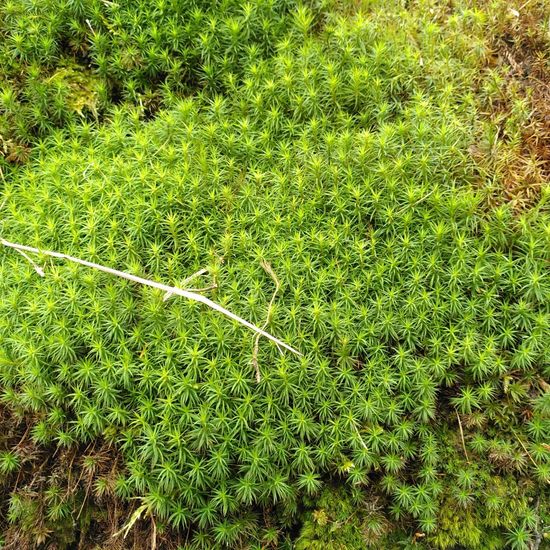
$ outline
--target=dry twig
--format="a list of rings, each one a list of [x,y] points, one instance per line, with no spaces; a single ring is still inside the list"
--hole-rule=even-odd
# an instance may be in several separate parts
[[[185,280],[181,282],[181,286],[185,287],[189,282],[200,276],[204,274],[208,271],[205,267],[204,269],[199,270],[185,279]],[[213,289],[211,288],[216,288],[216,285],[213,285],[204,289],[184,289],[193,292],[198,292]],[[171,298],[174,294],[171,292],[167,292],[162,300],[166,301]]]
[[[535,461],[525,445],[518,435],[515,430],[511,429],[514,434],[517,440],[518,441],[530,460],[535,467],[537,469],[538,465]]]
[[[456,411],[455,410],[458,421],[461,437],[462,444],[464,453],[467,461],[468,463],[470,462],[466,448],[462,423],[458,411]]]
[[[125,279],[147,286],[159,289],[166,293],[178,295],[194,301],[202,303],[257,333],[258,337],[263,336],[272,341],[276,344],[300,356],[302,355],[299,351],[268,333],[262,328],[256,326],[209,299],[197,293],[170,286],[101,265],[58,252],[43,250],[28,246],[10,242],[4,239],[0,239],[0,244],[18,251],[34,253],[62,259],[92,268]]]
[[[270,264],[266,261],[262,259],[261,264],[263,269],[270,275],[274,282],[276,287],[268,307],[266,318],[266,320],[262,328],[263,331],[269,323],[275,298],[280,288],[280,283]],[[257,383],[261,382],[261,374],[259,368],[258,361],[259,341],[260,333],[258,333],[255,339],[252,362],[255,370]]]

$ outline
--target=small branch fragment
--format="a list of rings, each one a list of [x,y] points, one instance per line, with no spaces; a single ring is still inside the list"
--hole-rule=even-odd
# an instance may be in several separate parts
[[[187,277],[183,282],[182,280],[181,286],[184,287],[191,281],[200,276],[208,272],[207,268],[204,268]],[[171,292],[167,292],[165,295],[163,300],[166,301],[172,297],[175,294]],[[203,290],[199,289],[185,289],[194,292],[199,292],[207,290],[211,288],[217,288],[213,286]]]
[[[535,468],[539,467],[535,461],[525,445],[516,432],[512,428],[513,433],[530,460],[535,467]]]
[[[355,424],[353,424],[353,426],[356,432],[358,437],[361,444],[365,450],[369,451],[369,449],[367,445],[363,439],[359,430]]]
[[[45,277],[45,274],[42,268],[35,263],[26,253],[21,250],[17,249],[15,249],[18,253],[22,255],[27,261],[29,261],[39,276],[44,277]]]
[[[297,350],[258,327],[202,295],[197,293],[170,286],[94,263],[61,253],[53,251],[42,250],[37,248],[10,242],[4,239],[0,239],[0,244],[18,251],[23,251],[40,254],[62,259],[92,268],[127,280],[158,289],[166,293],[175,294],[197,302],[203,303],[210,308],[221,313],[227,317],[254,331],[259,335],[264,336],[278,345],[297,355],[303,355]]]
[[[153,515],[151,511],[149,511],[150,516],[152,525],[151,542],[151,550],[156,550],[157,544],[157,528],[155,520]]]
[[[274,282],[276,287],[269,304],[265,322],[262,328],[262,330],[266,328],[269,323],[275,298],[280,288],[280,283],[270,264],[266,261],[262,259],[261,264],[263,269],[270,275]],[[253,354],[252,363],[255,370],[257,383],[261,382],[261,375],[258,363],[259,341],[260,333],[258,333],[255,340]]]
[[[119,530],[112,535],[112,538],[116,538],[123,534],[123,539],[125,539],[135,523],[140,519],[144,512],[149,512],[149,504],[143,504],[136,509],[132,515],[127,523]]]
[[[461,437],[462,444],[464,453],[467,461],[468,463],[470,462],[466,448],[463,430],[462,423],[458,411],[456,411],[455,410],[458,421]]]

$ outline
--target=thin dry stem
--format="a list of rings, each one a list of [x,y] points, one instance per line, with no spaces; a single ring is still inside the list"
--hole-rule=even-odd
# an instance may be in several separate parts
[[[153,514],[149,511],[152,525],[151,542],[151,550],[156,550],[157,544],[157,528],[155,520]]]
[[[369,450],[369,449],[367,445],[363,439],[359,430],[355,424],[353,424],[354,429],[355,429],[360,442],[364,449],[366,449],[368,452]]]
[[[458,411],[456,411],[455,410],[458,421],[461,438],[463,450],[467,461],[469,464],[469,457],[466,448],[462,423]]]
[[[216,284],[212,284],[212,285],[206,287],[198,288],[187,288],[184,290],[191,292],[204,292],[217,289],[218,287]]]
[[[269,323],[275,298],[280,288],[280,282],[277,277],[270,264],[266,261],[262,259],[261,263],[262,267],[271,277],[275,284],[275,290],[269,303],[265,322],[262,328],[263,331]],[[258,363],[259,341],[260,332],[258,333],[255,339],[252,361],[255,370],[257,383],[261,382],[261,375]]]
[[[424,196],[417,200],[413,203],[409,205],[405,205],[401,210],[399,210],[397,214],[400,215],[404,213],[407,209],[412,208],[416,206],[431,196],[438,188],[437,186],[436,186]]]
[[[209,271],[205,268],[199,270],[185,279],[185,280],[181,282],[181,286],[184,286],[196,278],[208,272]],[[204,289],[205,290],[199,289],[185,289],[191,292],[199,292],[212,289],[217,287],[213,284],[212,286]],[[164,297],[164,301],[166,301],[172,297],[175,293],[168,292]]]
[[[22,255],[27,261],[29,261],[35,270],[41,277],[45,277],[45,274],[42,268],[35,263],[26,253],[21,250],[17,249],[15,249],[18,253]]]
[[[527,448],[522,441],[515,431],[516,430],[512,430],[516,438],[525,452],[532,463],[535,467],[536,469],[538,466],[537,464],[531,455]]]
[[[170,286],[91,262],[58,252],[43,250],[28,246],[10,242],[4,239],[0,239],[0,244],[13,249],[20,251],[35,253],[62,259],[92,268],[137,283],[159,289],[164,292],[178,295],[194,301],[202,303],[214,310],[219,312],[233,320],[274,342],[276,344],[300,356],[302,355],[299,351],[268,333],[263,329],[256,326],[209,299],[197,293]]]
[[[123,534],[123,539],[125,539],[129,533],[136,522],[141,519],[144,512],[148,511],[148,504],[143,504],[136,509],[133,513],[128,522],[122,526],[122,528],[114,533],[113,532],[112,538],[116,538]]]

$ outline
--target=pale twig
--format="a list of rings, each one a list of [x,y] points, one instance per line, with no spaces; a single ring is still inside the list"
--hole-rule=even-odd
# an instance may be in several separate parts
[[[45,274],[42,268],[35,263],[26,253],[21,250],[17,249],[15,249],[18,253],[22,255],[27,261],[29,261],[35,270],[41,277],[45,277]]]
[[[262,330],[266,328],[270,320],[273,304],[280,287],[280,283],[270,264],[266,261],[262,259],[261,264],[263,269],[270,275],[274,282],[276,287],[268,307],[266,318],[266,320],[262,328]],[[257,383],[261,382],[261,374],[259,368],[258,362],[259,340],[260,333],[258,333],[255,339],[252,361],[255,370]]]
[[[361,444],[365,450],[369,451],[369,449],[362,437],[360,432],[356,425],[354,423],[353,426],[356,431],[358,437]]]
[[[409,208],[411,208],[417,205],[425,200],[432,194],[436,191],[437,187],[434,187],[432,190],[422,197],[413,203],[405,206],[397,212],[397,215],[401,215],[403,213]]]
[[[133,513],[128,522],[119,530],[112,535],[112,538],[116,538],[122,534],[124,539],[125,539],[132,528],[136,522],[140,519],[144,512],[149,512],[149,504],[143,504],[137,508]]]
[[[466,448],[465,442],[463,429],[462,427],[462,423],[458,411],[456,411],[455,410],[458,421],[459,427],[463,449],[466,459],[468,463],[470,462]]]
[[[208,272],[208,268],[203,268],[194,273],[182,281],[181,285],[183,286],[187,284],[191,281],[200,276],[207,273]]]
[[[152,525],[151,542],[151,550],[156,550],[157,544],[157,528],[155,520],[153,515],[151,511],[149,511],[149,513],[151,520]]]
[[[93,34],[95,35],[96,34],[94,29],[93,28],[89,19],[86,19],[85,21],[92,33]]]
[[[260,328],[249,322],[209,299],[197,293],[170,286],[101,265],[58,252],[43,250],[28,246],[10,242],[4,239],[0,239],[0,244],[19,251],[24,251],[53,257],[62,259],[92,268],[128,280],[147,286],[155,288],[167,293],[175,294],[186,298],[193,301],[199,302],[252,330],[258,334],[265,337],[280,346],[300,356],[302,355],[299,351]]]
[[[512,432],[513,432],[516,438],[524,450],[530,460],[535,467],[536,468],[538,468],[538,464],[535,461],[525,445],[524,444],[514,429],[512,427]]]
[[[185,288],[186,291],[193,292],[206,292],[208,291],[217,289],[219,287],[215,284],[213,284],[211,285],[206,287],[198,288]]]
[[[202,275],[208,272],[207,268],[203,268],[188,277],[180,283],[182,287],[189,283],[189,282]],[[168,292],[164,297],[163,301],[166,301],[171,298],[174,294],[175,293]],[[198,292],[201,290],[189,289],[185,289],[192,292]]]
[[[521,11],[527,7],[533,0],[528,0],[522,4],[517,11],[519,12],[517,13],[521,13]]]

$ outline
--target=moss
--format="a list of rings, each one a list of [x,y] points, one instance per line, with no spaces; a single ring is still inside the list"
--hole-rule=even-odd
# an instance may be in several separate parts
[[[296,542],[297,550],[330,548],[339,549],[372,547],[376,548],[385,547],[384,541],[390,526],[375,495],[362,494],[358,501],[341,489],[326,489],[313,504],[315,509],[307,514],[303,521],[299,537]]]
[[[549,507],[545,492],[550,460],[545,438],[550,411],[548,396],[549,302],[549,217],[544,207],[518,215],[508,203],[487,210],[487,176],[471,154],[483,107],[473,85],[487,57],[486,16],[470,6],[420,2],[407,12],[401,4],[373,3],[345,15],[321,5],[259,2],[187,6],[181,14],[177,3],[143,4],[92,2],[50,3],[62,12],[37,20],[34,5],[9,4],[4,10],[7,41],[34,87],[22,103],[9,83],[3,99],[16,120],[20,107],[31,111],[21,126],[35,146],[29,163],[7,176],[3,189],[2,238],[41,249],[57,251],[171,285],[197,285],[206,296],[297,348],[301,355],[282,352],[243,327],[194,302],[47,255],[33,255],[45,277],[27,259],[4,247],[0,256],[0,382],[2,403],[29,422],[24,432],[34,446],[70,455],[104,440],[122,462],[109,476],[90,456],[79,462],[75,498],[64,498],[74,467],[50,474],[40,488],[40,512],[9,481],[27,466],[14,437],[0,450],[14,512],[0,518],[8,533],[30,529],[19,510],[28,507],[34,526],[74,518],[93,485],[99,503],[105,494],[160,537],[168,532],[186,548],[240,548],[248,545],[353,548],[375,547],[522,548],[543,535]],[[100,110],[106,97],[108,117],[93,123],[79,115]],[[145,97],[155,104],[161,96],[167,104],[150,119]],[[56,40],[41,55],[43,24]],[[119,516],[108,533],[121,531]]]

